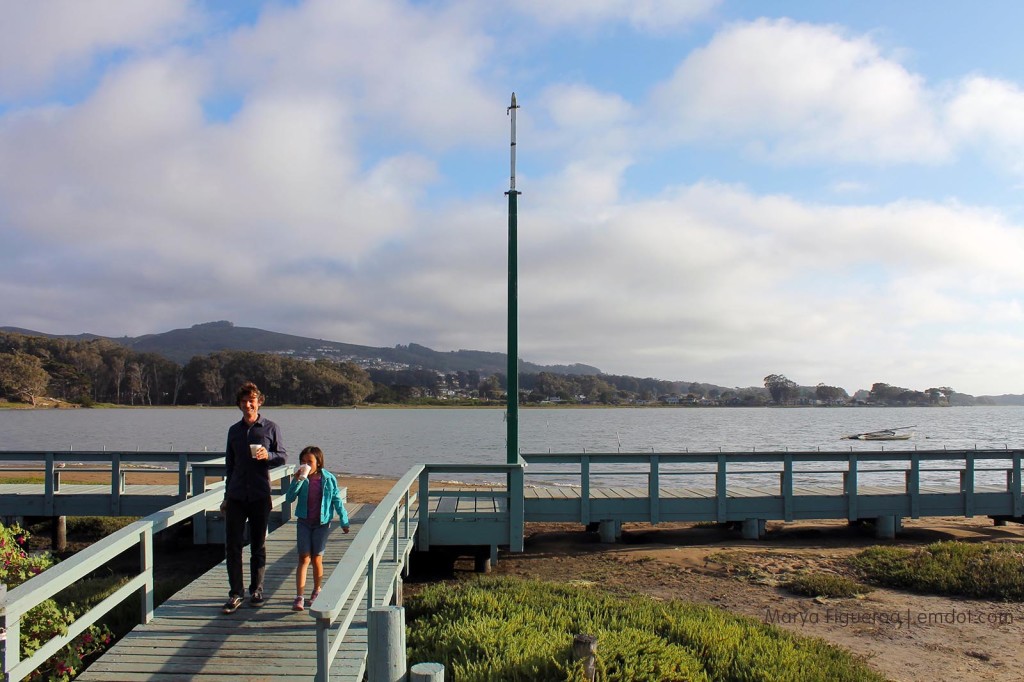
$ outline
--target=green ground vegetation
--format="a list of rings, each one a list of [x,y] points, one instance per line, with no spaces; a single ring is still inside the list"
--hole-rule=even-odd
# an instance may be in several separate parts
[[[923,593],[1009,601],[1024,601],[1024,547],[1017,543],[967,543],[956,541],[942,541],[920,548],[908,548],[879,546],[868,549],[851,558],[850,564],[867,581],[879,585]]]
[[[869,592],[872,588],[864,585],[849,577],[833,573],[815,572],[802,572],[794,575],[781,584],[783,588],[794,594],[813,597],[840,598],[850,598]]]
[[[407,600],[409,662],[440,662],[452,678],[464,682],[491,680],[582,680],[582,664],[571,660],[573,634],[589,634],[597,637],[597,678],[603,682],[665,680],[743,680],[747,681],[884,680],[856,657],[819,639],[802,637],[750,618],[735,616],[716,608],[677,601],[664,602],[642,597],[623,599],[587,587],[508,578],[485,577],[472,581],[434,584]]]

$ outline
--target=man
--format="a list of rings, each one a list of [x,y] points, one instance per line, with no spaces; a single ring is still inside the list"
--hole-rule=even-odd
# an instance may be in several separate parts
[[[230,427],[227,438],[225,498],[220,508],[225,515],[226,537],[225,549],[229,586],[229,598],[223,607],[223,613],[232,613],[240,607],[244,595],[242,553],[245,524],[249,522],[250,544],[250,569],[249,600],[251,606],[258,607],[264,604],[263,585],[266,562],[265,543],[271,506],[271,487],[268,470],[286,463],[287,455],[280,429],[276,423],[261,416],[258,411],[266,399],[253,382],[245,382],[236,393],[236,403],[243,415],[241,420]]]

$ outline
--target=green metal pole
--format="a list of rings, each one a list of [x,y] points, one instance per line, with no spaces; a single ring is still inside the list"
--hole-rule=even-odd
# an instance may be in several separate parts
[[[508,199],[508,309],[507,336],[507,408],[506,421],[507,433],[506,438],[507,464],[517,464],[519,455],[518,436],[519,381],[518,372],[518,313],[517,290],[517,198],[519,193],[515,188],[516,116],[517,105],[515,93],[512,93],[511,104],[507,111],[511,117],[511,164],[510,189],[507,193]]]

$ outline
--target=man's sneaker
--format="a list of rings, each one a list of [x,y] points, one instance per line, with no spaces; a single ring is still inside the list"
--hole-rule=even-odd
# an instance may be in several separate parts
[[[239,607],[242,603],[242,599],[240,597],[232,595],[224,605],[223,608],[223,613],[228,614],[235,612]]]
[[[292,611],[304,611],[304,600],[303,596],[298,596],[293,600]]]
[[[265,601],[264,597],[261,591],[257,591],[251,595],[249,600],[250,606],[255,607],[259,607],[263,605]]]

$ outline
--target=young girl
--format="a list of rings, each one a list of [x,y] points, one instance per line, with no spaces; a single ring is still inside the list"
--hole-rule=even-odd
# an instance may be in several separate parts
[[[337,479],[329,472],[323,469],[324,457],[322,450],[315,446],[308,446],[301,451],[299,458],[300,465],[307,465],[309,469],[305,476],[297,469],[286,495],[286,500],[290,502],[298,498],[296,506],[298,563],[296,577],[296,597],[293,603],[293,610],[302,611],[305,605],[304,596],[307,570],[311,561],[313,565],[314,587],[309,603],[313,602],[320,593],[323,576],[323,559],[330,522],[334,512],[338,513],[343,533],[349,533],[349,519],[340,495]]]

